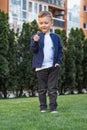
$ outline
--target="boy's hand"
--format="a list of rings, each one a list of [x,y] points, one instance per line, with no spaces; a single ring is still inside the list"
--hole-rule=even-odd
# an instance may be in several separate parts
[[[60,65],[56,63],[55,66],[56,67],[60,67]]]
[[[36,41],[36,43],[39,39],[39,37],[36,33],[36,35],[34,35],[34,41]]]

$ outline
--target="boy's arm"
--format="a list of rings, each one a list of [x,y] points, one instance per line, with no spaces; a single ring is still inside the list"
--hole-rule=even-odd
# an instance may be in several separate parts
[[[59,64],[59,67],[62,62],[63,49],[63,47],[60,37],[59,39],[58,43],[59,41],[58,53],[58,66]]]

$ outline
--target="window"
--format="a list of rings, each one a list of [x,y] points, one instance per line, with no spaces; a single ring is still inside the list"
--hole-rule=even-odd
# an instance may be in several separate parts
[[[20,5],[21,3],[21,1],[19,0],[10,0],[11,3],[15,5]]]
[[[12,14],[13,17],[17,17],[17,14],[13,13]]]
[[[34,13],[37,13],[38,11],[38,4],[36,3],[34,3]]]
[[[87,6],[84,6],[84,11],[86,11],[87,13]]]
[[[44,11],[47,11],[47,6],[44,6]]]
[[[32,12],[32,2],[29,2],[28,11],[31,12]]]
[[[26,10],[26,0],[23,0],[23,10]]]
[[[42,11],[42,5],[40,3],[39,7],[39,11]]]
[[[54,4],[54,0],[52,0],[53,5]]]
[[[84,23],[83,26],[83,28],[87,30],[87,23]]]
[[[72,21],[72,14],[73,13],[69,12],[69,21]]]
[[[25,19],[27,18],[27,13],[23,11],[22,14],[22,18]]]

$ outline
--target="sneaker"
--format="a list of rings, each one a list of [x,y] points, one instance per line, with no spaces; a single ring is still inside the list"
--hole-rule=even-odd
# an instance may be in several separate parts
[[[52,113],[58,113],[58,111],[56,110],[52,111],[50,112]]]
[[[42,113],[45,113],[47,111],[45,110],[41,110]]]

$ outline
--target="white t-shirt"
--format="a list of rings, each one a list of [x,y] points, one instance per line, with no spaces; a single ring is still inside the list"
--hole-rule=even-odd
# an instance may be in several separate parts
[[[42,70],[43,69],[48,68],[53,66],[53,62],[54,50],[53,43],[51,39],[50,34],[45,34],[44,39],[44,49],[43,47],[44,59],[42,65],[42,67],[40,68],[36,68],[36,71]]]

